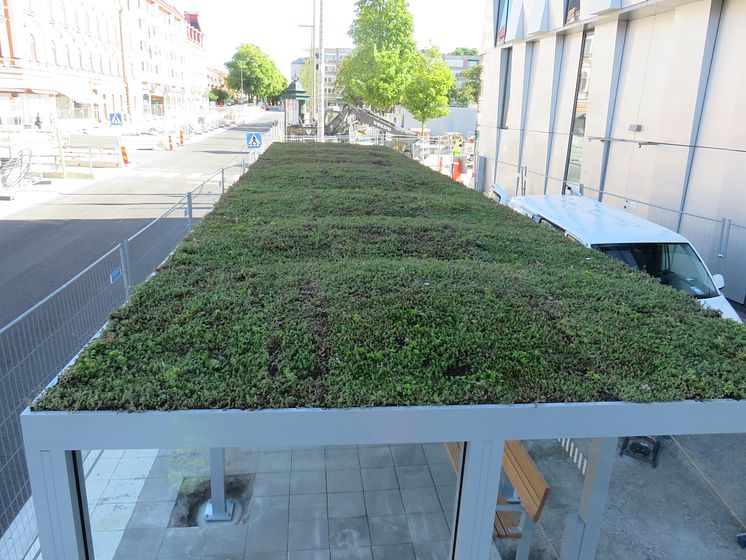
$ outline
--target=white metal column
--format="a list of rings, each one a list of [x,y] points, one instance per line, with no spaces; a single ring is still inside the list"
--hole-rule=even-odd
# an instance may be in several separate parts
[[[43,557],[58,560],[88,560],[93,558],[93,551],[88,514],[83,466],[80,451],[52,451],[42,450],[40,451],[27,451],[26,455],[41,550]]]
[[[502,461],[504,441],[500,440],[468,441],[462,450],[462,460],[457,502],[456,518],[452,539],[452,560],[478,560],[490,558],[495,511]]]
[[[614,462],[617,451],[618,438],[597,438],[592,440],[590,455],[584,481],[580,504],[578,513],[569,515],[567,519],[560,554],[561,560],[591,560],[595,559],[601,532],[601,524],[607,500]]]

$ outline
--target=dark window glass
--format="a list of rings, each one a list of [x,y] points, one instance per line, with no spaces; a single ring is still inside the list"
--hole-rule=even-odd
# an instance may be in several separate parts
[[[604,253],[660,280],[661,284],[667,285],[700,299],[720,296],[700,259],[690,245],[686,243],[635,243],[633,244],[611,244],[597,245],[593,247]]]

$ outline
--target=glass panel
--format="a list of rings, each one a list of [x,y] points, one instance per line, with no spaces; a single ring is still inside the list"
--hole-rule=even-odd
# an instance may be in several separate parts
[[[496,36],[496,40],[499,42],[504,40],[506,35],[506,31],[511,2],[511,0],[501,0],[499,8],[498,19],[497,31]]]
[[[565,23],[567,24],[579,21],[580,17],[580,0],[567,0],[566,17]]]
[[[580,184],[583,150],[583,144],[585,137],[586,120],[588,108],[593,39],[593,29],[585,33],[582,53],[578,71],[577,92],[573,115],[573,119],[565,178],[568,184],[575,185]]]
[[[452,459],[444,443],[428,444],[295,447],[224,450],[226,497],[232,500],[233,513],[229,521],[206,521],[206,512],[211,496],[211,453],[207,449],[90,451],[85,461],[86,485],[96,559],[169,558],[401,558],[446,560],[449,555],[460,461],[459,444],[451,444]]]

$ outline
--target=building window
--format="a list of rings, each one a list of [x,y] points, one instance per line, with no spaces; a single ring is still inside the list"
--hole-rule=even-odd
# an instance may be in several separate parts
[[[576,88],[576,101],[573,112],[572,125],[565,172],[565,186],[563,186],[563,194],[567,184],[576,185],[580,183],[585,132],[589,98],[589,86],[590,82],[593,38],[594,31],[590,29],[584,33],[577,77]]]
[[[337,67],[332,65],[326,65],[325,67],[325,71],[329,73],[336,73],[337,71]]]
[[[32,35],[31,34],[30,39],[31,59],[34,61],[38,62],[39,61],[36,41],[34,36]]]
[[[79,12],[76,6],[73,9],[73,23],[76,30],[80,30],[80,25]]]
[[[500,87],[498,101],[498,126],[501,128],[507,128],[507,119],[509,110],[511,81],[512,61],[512,47],[501,49],[500,74]]]
[[[500,0],[495,2],[498,7],[496,34],[496,43],[504,41],[506,35],[507,25],[511,4],[511,0]]]
[[[55,65],[59,65],[59,63],[57,49],[56,45],[53,41],[51,46],[53,62]]]
[[[82,71],[84,69],[83,56],[82,50],[79,49],[78,52],[79,67]]]
[[[72,67],[71,57],[70,50],[68,46],[65,47],[66,53],[66,57],[67,67]]]
[[[568,24],[579,21],[580,17],[580,0],[566,0],[565,19],[565,24]]]
[[[90,18],[87,12],[85,14],[85,29],[86,33],[90,33],[91,29],[90,24]]]

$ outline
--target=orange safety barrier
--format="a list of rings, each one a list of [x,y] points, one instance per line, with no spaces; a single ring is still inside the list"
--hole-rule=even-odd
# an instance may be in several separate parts
[[[121,146],[121,154],[124,165],[129,165],[130,162],[127,154],[125,146]]]
[[[439,173],[442,173],[442,158],[440,155],[438,158],[438,169],[437,169]]]
[[[168,135],[168,149],[169,151],[173,150],[173,143],[172,136],[170,135]]]
[[[184,146],[184,132],[182,131],[180,131],[179,136],[179,141],[180,145]]]

